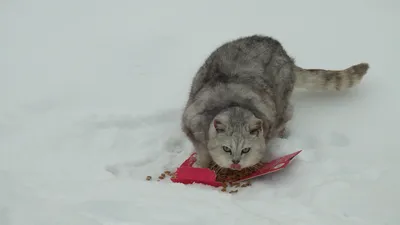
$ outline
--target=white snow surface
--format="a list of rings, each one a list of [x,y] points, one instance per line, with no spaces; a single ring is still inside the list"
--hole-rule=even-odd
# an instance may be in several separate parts
[[[400,4],[395,1],[347,1],[343,0],[265,1],[204,0],[198,1],[173,0],[141,1],[74,0],[64,1],[42,0],[2,0],[0,7],[0,225],[185,225],[189,224],[335,225],[400,225],[399,137],[396,133],[400,124],[399,87],[400,77],[398,72]],[[303,150],[289,167],[282,171],[255,180],[251,186],[232,195],[204,185],[175,184],[167,180],[149,182],[144,179],[148,175],[157,176],[164,170],[174,170],[192,151],[192,147],[180,130],[180,117],[194,73],[211,51],[225,41],[252,34],[265,34],[277,38],[300,66],[311,68],[342,69],[360,62],[370,62],[370,70],[358,88],[338,93],[296,92],[293,97],[295,116],[289,126],[292,135],[287,139],[276,140],[271,150],[275,156]]]

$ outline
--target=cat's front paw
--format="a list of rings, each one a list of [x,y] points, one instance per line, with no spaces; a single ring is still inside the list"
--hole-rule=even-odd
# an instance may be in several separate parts
[[[278,137],[282,139],[286,139],[288,138],[290,134],[288,130],[289,129],[286,129],[285,127],[278,132]]]
[[[208,167],[210,163],[211,162],[207,159],[201,158],[202,157],[197,157],[196,161],[193,163],[192,167],[197,168],[208,168]]]
[[[197,161],[193,163],[195,164],[192,165],[193,168],[203,168]]]

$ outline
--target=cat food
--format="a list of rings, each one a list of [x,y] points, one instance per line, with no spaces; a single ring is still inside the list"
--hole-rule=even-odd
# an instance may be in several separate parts
[[[163,173],[159,176],[159,180],[160,178],[161,180],[165,178],[166,176],[167,175]]]
[[[255,172],[263,166],[262,162],[251,167],[245,168],[241,170],[235,170],[227,168],[222,168],[217,165],[218,164],[213,163],[208,167],[216,173],[217,177],[216,176],[216,181],[221,182],[231,182],[230,186],[234,185],[234,186],[238,184],[238,183],[234,181],[237,181],[245,177],[250,175]]]
[[[158,176],[158,180],[156,181],[158,181],[162,180],[166,178],[166,176],[169,176],[173,178],[176,176],[175,173],[169,171],[165,171]],[[152,178],[151,176],[147,176],[146,179],[147,180],[149,181],[153,179]]]
[[[222,183],[222,187],[221,191],[224,192],[228,192],[231,194],[237,193],[239,191],[238,188],[244,188],[250,186],[252,185],[249,181],[243,182],[239,182],[238,180],[250,175],[255,172],[264,165],[260,163],[252,167],[247,168],[240,170],[234,170],[227,168],[222,168],[215,164],[216,163],[211,163],[209,167],[209,169],[213,170],[217,176],[216,177],[216,181],[218,181]],[[233,190],[228,191],[229,187],[235,189]]]
[[[249,182],[247,182],[243,184],[240,186],[243,187],[251,186],[251,183]]]
[[[164,175],[165,174],[169,176],[173,175],[172,174],[172,172],[168,171],[164,171]]]
[[[250,181],[246,181],[246,182],[228,182],[223,183],[222,187],[221,192],[227,192],[231,194],[237,193],[239,190],[239,188],[244,188],[252,185]]]

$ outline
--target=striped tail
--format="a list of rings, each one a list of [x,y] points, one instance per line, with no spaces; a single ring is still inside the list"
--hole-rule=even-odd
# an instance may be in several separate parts
[[[359,63],[361,64],[354,65],[346,69],[342,70],[335,70],[313,69],[304,69],[296,66],[294,69],[297,79],[295,86],[297,88],[304,88],[308,90],[312,90],[321,91],[330,90],[341,91],[355,86],[359,84],[369,68],[369,64],[365,63]]]

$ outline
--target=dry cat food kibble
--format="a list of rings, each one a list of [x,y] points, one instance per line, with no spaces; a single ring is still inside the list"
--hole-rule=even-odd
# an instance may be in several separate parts
[[[172,174],[170,171],[166,171],[163,173],[169,176],[173,175]]]
[[[174,178],[175,177],[175,173],[173,173],[169,171],[164,171],[164,173],[161,173],[158,177],[158,181],[162,180],[166,178],[166,176],[169,176]],[[147,180],[151,180],[152,178],[151,176],[147,176],[146,179]]]
[[[244,187],[251,186],[251,183],[250,182],[246,182],[246,183],[241,185],[241,187]]]
[[[261,163],[255,165],[251,167],[245,168],[241,170],[235,170],[227,168],[222,168],[213,162],[209,165],[209,169],[213,170],[216,174],[217,176],[216,181],[223,182],[232,182],[236,184],[235,181],[237,181],[255,172],[264,165]]]
[[[226,183],[225,181],[222,185],[222,187],[221,191],[224,192],[228,192],[231,194],[237,193],[239,190],[239,188],[243,188],[246,187],[251,186],[251,185],[250,181],[247,181],[243,182],[232,182]],[[229,191],[228,190],[228,189],[232,189]]]
[[[159,180],[160,178],[161,180],[165,178],[166,175],[163,173],[159,176]]]

